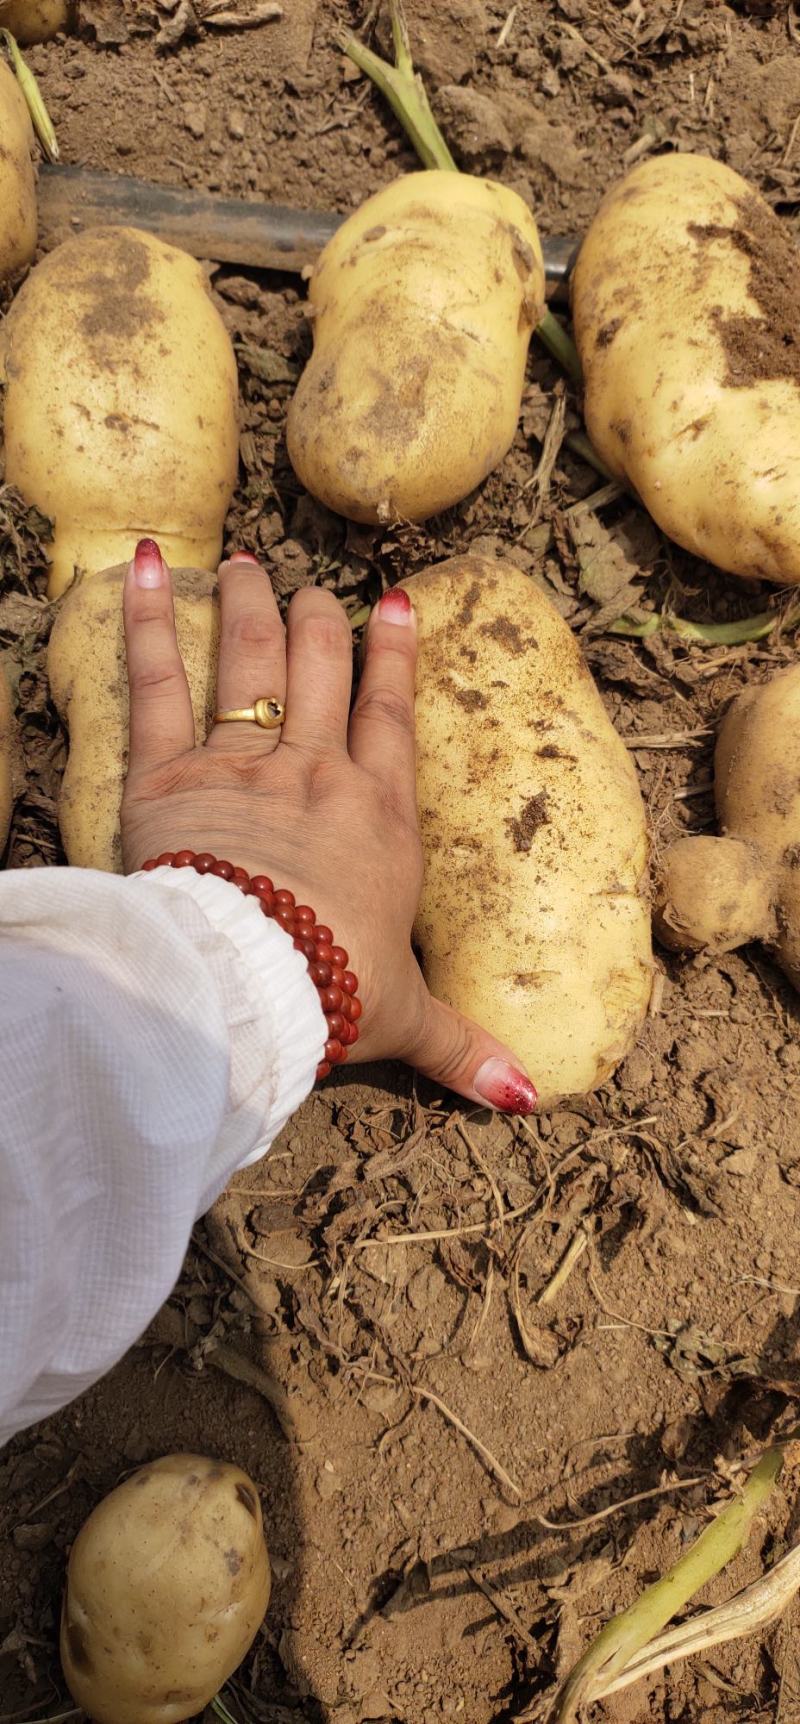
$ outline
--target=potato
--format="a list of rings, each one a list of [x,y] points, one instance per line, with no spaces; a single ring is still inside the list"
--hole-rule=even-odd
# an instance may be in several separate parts
[[[4,60],[0,57],[0,284],[23,270],[33,259],[37,241],[37,210],[35,177],[33,164],[34,134],[26,102],[16,78]]]
[[[236,1465],[178,1453],[139,1469],[99,1504],[82,1527],[70,1553],[61,1627],[61,1661],[70,1693],[96,1724],[176,1724],[201,1712],[244,1658],[264,1618],[270,1595],[270,1568],[257,1489]]]
[[[460,501],[503,459],[513,439],[519,414],[529,338],[544,309],[544,268],[536,224],[520,196],[498,183],[440,170],[407,174],[372,197],[345,222],[325,247],[310,277],[309,298],[315,349],[300,381],[287,418],[288,454],[303,485],[324,504],[357,522],[374,523],[400,517],[420,521]]]
[[[12,695],[5,668],[0,657],[0,858],[5,848],[13,809],[16,759],[16,733]]]
[[[421,646],[417,688],[418,793],[426,875],[414,934],[432,992],[488,1028],[523,1060],[546,1105],[563,1095],[590,1091],[605,1080],[630,1049],[645,1015],[652,983],[645,815],[631,758],[612,726],[576,640],[537,585],[508,562],[467,555],[435,565],[404,583],[417,611]]]
[[[12,306],[4,325],[6,479],[55,524],[49,596],[59,596],[77,569],[91,574],[130,558],[139,537],[154,536],[170,565],[215,569],[221,552],[223,523],[238,471],[237,370],[230,341],[210,297],[202,268],[194,259],[146,233],[123,228],[97,228],[64,242],[37,265]]]
[[[69,0],[0,0],[0,27],[7,28],[22,45],[44,42],[70,26],[75,7]]]
[[[572,283],[575,334],[585,377],[585,416],[590,438],[613,474],[631,484],[660,527],[687,550],[738,576],[790,584],[800,581],[800,337],[797,322],[798,256],[787,229],[747,182],[720,162],[677,152],[640,164],[606,195],[581,248]]]
[[[128,688],[122,612],[123,566],[76,582],[63,600],[51,636],[48,652],[48,672],[53,701],[69,732],[69,756],[60,794],[59,819],[62,842],[70,864],[120,872],[122,868],[119,814],[128,750]],[[204,740],[213,717],[219,625],[214,576],[197,568],[172,571],[177,633],[189,683],[198,737]]]
[[[800,989],[800,664],[795,664],[761,685],[747,688],[731,705],[720,727],[715,754],[715,800],[722,837],[682,837],[667,850],[660,861],[655,920],[657,935],[668,948],[719,953],[756,939],[766,942],[793,985]]]

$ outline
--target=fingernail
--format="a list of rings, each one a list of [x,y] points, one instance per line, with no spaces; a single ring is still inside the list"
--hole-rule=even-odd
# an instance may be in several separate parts
[[[153,539],[145,538],[137,544],[132,565],[134,582],[139,588],[152,589],[164,585],[167,577],[166,570],[159,547]]]
[[[399,625],[408,625],[413,619],[412,605],[407,593],[402,587],[396,587],[387,592],[379,602],[378,609],[380,620]]]
[[[473,1090],[494,1108],[500,1111],[527,1116],[535,1110],[538,1099],[537,1091],[526,1075],[498,1056],[486,1060],[479,1068],[473,1079]]]
[[[234,549],[225,560],[228,563],[243,563],[259,567],[261,566],[258,558],[252,554],[244,550]]]

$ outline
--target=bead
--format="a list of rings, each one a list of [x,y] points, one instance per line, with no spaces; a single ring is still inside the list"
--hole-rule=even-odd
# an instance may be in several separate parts
[[[233,871],[232,881],[239,889],[245,892],[249,892],[250,877],[244,869],[237,867]]]
[[[142,863],[142,871],[150,872],[157,866],[156,858],[151,858]]]
[[[343,1032],[346,1030],[346,1021],[341,1012],[331,1012],[326,1015],[328,1027],[329,1035],[344,1040]]]
[[[214,864],[216,859],[209,853],[200,853],[194,857],[193,867],[198,874],[204,875],[210,871]]]
[[[320,1081],[330,1076],[331,1066],[329,1062],[323,1060],[318,1066],[316,1072],[316,1080]]]
[[[307,905],[295,905],[295,914],[298,921],[306,922],[312,927],[315,921],[315,913],[311,907]]]
[[[318,925],[314,927],[313,936],[318,944],[322,942],[332,946],[333,938],[333,934],[331,929],[326,926]]]
[[[250,889],[251,893],[257,896],[270,896],[274,894],[274,889],[273,882],[266,876],[260,875],[251,878],[250,885]]]
[[[175,868],[181,868],[191,866],[194,864],[195,853],[188,849],[183,849],[174,855],[172,866]]]
[[[308,961],[313,961],[315,949],[312,941],[304,937],[301,931],[294,939],[293,943],[296,949],[301,951]]]
[[[343,1053],[342,1044],[338,1038],[332,1038],[326,1041],[324,1049],[324,1060],[331,1064],[339,1062]]]
[[[215,861],[209,872],[215,876],[228,881],[232,879],[234,872],[234,865],[227,860],[223,859]]]
[[[330,984],[331,978],[331,968],[329,964],[317,961],[309,963],[309,975],[314,984],[319,987],[324,987]],[[311,943],[313,947],[313,941]]]
[[[349,1021],[351,1014],[351,1009],[352,1001],[351,997],[343,994],[342,1000],[342,1004],[340,1009],[345,1019]]]
[[[163,852],[156,860],[156,866],[171,866],[174,859],[174,853],[170,852]]]
[[[295,900],[293,892],[284,889],[280,889],[275,892],[276,903],[281,906],[291,907],[294,908]]]
[[[276,893],[275,906],[275,918],[278,923],[285,928],[293,930],[295,921],[294,910],[292,906],[281,904]]]
[[[332,953],[332,946],[327,942],[320,942],[316,935],[314,937],[318,961],[330,962]]]
[[[352,997],[350,1002],[351,1008],[350,1015],[351,1021],[355,1021],[361,1018],[363,1010],[362,1001],[356,997]]]
[[[344,1034],[341,1039],[346,1046],[351,1046],[358,1040],[359,1032],[356,1024],[350,1022],[346,1024]]]
[[[345,971],[341,985],[346,993],[350,995],[357,993],[358,984],[358,980],[355,974],[349,971]]]
[[[334,965],[339,967],[344,971],[348,963],[348,953],[342,948],[338,946],[334,946],[332,950],[332,961]]]
[[[270,917],[274,914],[275,904],[274,896],[265,894],[258,897],[258,901],[265,916]]]
[[[320,999],[324,1011],[336,1011],[341,1008],[344,997],[341,990],[337,987],[329,986],[320,990]]]
[[[333,963],[331,971],[331,983],[342,988],[345,973],[341,967]]]

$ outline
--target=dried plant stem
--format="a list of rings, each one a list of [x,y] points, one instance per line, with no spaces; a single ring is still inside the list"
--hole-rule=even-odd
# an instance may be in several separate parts
[[[404,1386],[415,1399],[429,1401],[454,1428],[470,1443],[499,1482],[507,1490],[521,1498],[522,1492],[499,1461],[482,1441],[436,1393],[426,1386],[410,1383]],[[397,1387],[397,1379],[382,1373],[368,1371],[368,1380]]]

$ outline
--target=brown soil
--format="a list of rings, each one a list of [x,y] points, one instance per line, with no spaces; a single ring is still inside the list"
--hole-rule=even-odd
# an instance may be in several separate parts
[[[796,1424],[800,1374],[797,1266],[800,1155],[798,999],[758,948],[719,961],[662,959],[664,977],[641,1043],[599,1095],[520,1126],[467,1108],[396,1067],[341,1075],[305,1105],[266,1164],[241,1176],[198,1232],[174,1296],[143,1341],[108,1379],[55,1420],[12,1443],[0,1465],[0,1720],[56,1715],[67,1702],[56,1655],[59,1596],[67,1547],[91,1505],[131,1466],[176,1447],[229,1456],[249,1470],[262,1491],[277,1584],[262,1637],[224,1699],[237,1724],[502,1723],[547,1691],[601,1624],[676,1558],[769,1435]],[[303,495],[285,459],[285,408],[308,347],[300,280],[214,267],[214,288],[241,360],[242,473],[228,540],[262,552],[281,597],[314,580],[336,589],[352,612],[431,559],[464,552],[514,555],[579,630],[614,720],[633,748],[658,847],[682,830],[711,830],[711,727],[735,690],[787,660],[791,644],[708,649],[656,636],[640,645],[598,632],[635,600],[631,571],[694,618],[732,618],[767,603],[636,527],[629,501],[607,501],[590,569],[565,510],[603,483],[560,440],[578,422],[548,359],[533,351],[519,435],[502,467],[461,507],[424,529],[350,530]],[[791,228],[800,199],[800,76],[794,12],[784,5],[580,0],[407,0],[412,35],[460,163],[498,175],[529,199],[546,233],[580,230],[613,175],[666,144],[717,154],[750,177]],[[85,0],[86,37],[31,51],[68,160],[247,197],[348,211],[413,159],[391,115],[336,50],[336,27],[362,22],[356,0],[284,0],[284,19],[252,30],[191,28],[190,0]],[[0,492],[0,648],[9,648],[25,742],[26,792],[17,809],[8,860],[31,867],[58,857],[53,804],[65,749],[44,685],[41,523]],[[619,1723],[800,1719],[797,1606],[775,1627],[645,1681],[592,1714]],[[781,1555],[797,1536],[796,1469],[789,1466],[748,1548],[705,1596],[716,1602]],[[536,1302],[580,1227],[590,1243],[552,1304]],[[663,1484],[665,1494],[617,1506]]]

